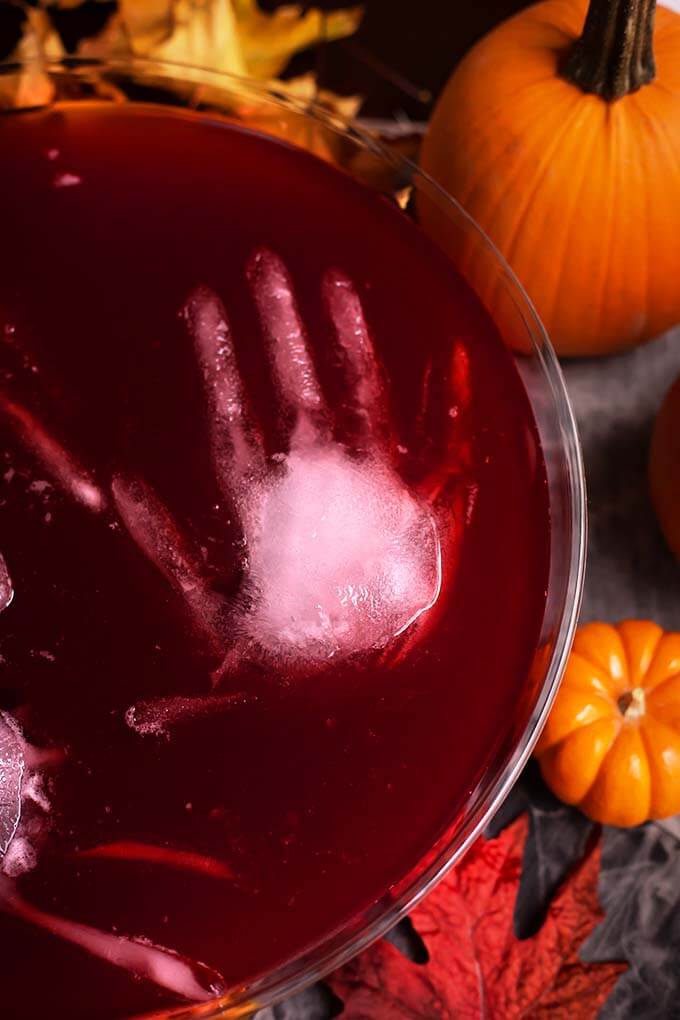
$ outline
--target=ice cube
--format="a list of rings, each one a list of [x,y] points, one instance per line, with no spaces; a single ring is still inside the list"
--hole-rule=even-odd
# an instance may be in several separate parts
[[[16,832],[21,814],[22,784],[25,766],[23,751],[23,742],[16,725],[5,713],[0,713],[0,857],[4,857]]]

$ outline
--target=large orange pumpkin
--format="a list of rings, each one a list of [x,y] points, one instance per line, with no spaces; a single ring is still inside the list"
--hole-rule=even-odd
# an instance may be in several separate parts
[[[561,800],[576,805],[593,819],[610,825],[629,826],[680,812],[680,633],[665,633],[658,625],[647,621],[627,621],[615,626],[595,622],[579,628],[559,693],[535,752],[545,781]]]
[[[650,463],[650,480],[652,497],[660,524],[669,545],[680,561],[680,377],[678,377],[665,399],[657,417],[651,446]]]
[[[464,206],[505,256],[535,304],[559,353],[572,355],[604,353],[643,342],[680,320],[680,15],[659,7],[654,26],[654,0],[591,0],[586,21],[586,0],[545,0],[508,19],[477,44],[457,68],[436,105],[422,151],[422,166]],[[446,246],[446,219],[422,206],[423,224]],[[487,284],[472,252],[467,270],[483,297]]]

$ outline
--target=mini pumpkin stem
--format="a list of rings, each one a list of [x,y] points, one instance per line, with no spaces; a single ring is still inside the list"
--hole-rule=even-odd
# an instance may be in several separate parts
[[[582,34],[569,56],[564,69],[564,77],[584,91],[595,94],[608,101],[614,101],[635,91],[654,80],[656,72],[653,48],[654,19],[656,0],[591,0]]]
[[[632,722],[640,720],[646,714],[646,696],[644,688],[640,687],[636,687],[623,693],[618,700],[618,707],[623,717]]]

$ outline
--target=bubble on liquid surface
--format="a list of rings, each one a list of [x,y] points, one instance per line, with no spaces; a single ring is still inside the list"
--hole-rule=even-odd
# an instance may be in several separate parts
[[[23,742],[16,726],[5,713],[0,713],[0,858],[5,856],[13,839],[19,823],[21,812],[22,784],[25,766],[23,750]]]
[[[307,445],[295,441],[280,474],[267,482],[243,510],[253,602],[245,621],[249,637],[267,651],[307,664],[383,648],[436,602],[441,584],[441,553],[434,515],[408,489],[387,463],[377,458],[352,459],[340,446],[320,443]]]

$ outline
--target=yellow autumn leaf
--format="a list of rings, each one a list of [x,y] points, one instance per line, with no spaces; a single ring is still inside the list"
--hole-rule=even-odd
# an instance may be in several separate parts
[[[103,58],[129,54],[192,65],[249,77],[268,79],[279,75],[294,53],[320,42],[341,38],[353,34],[362,18],[362,8],[356,7],[325,13],[315,8],[305,10],[298,4],[282,6],[270,14],[261,10],[256,0],[119,0],[118,8],[98,35],[80,40],[76,55]],[[63,49],[45,10],[23,5],[27,15],[24,36],[12,58],[23,59],[28,51],[31,56],[62,57]],[[56,6],[72,8],[79,6],[82,0],[57,0]]]
[[[280,7],[270,14],[261,10],[256,0],[119,0],[116,10],[97,34],[80,40],[77,56],[100,59],[131,55],[270,81],[280,74],[294,53],[322,41],[337,39],[354,33],[362,17],[362,8],[354,7],[327,13],[293,4]],[[44,9],[27,9],[26,30],[13,59],[36,62],[23,76],[16,105],[41,105],[52,98],[52,83],[39,67],[40,57],[60,59],[65,53]],[[267,103],[252,106],[239,100],[231,109],[236,118],[261,129],[297,142],[326,159],[333,159],[339,154],[340,140],[310,120],[290,114],[284,127],[281,111]],[[345,118],[353,117],[360,104],[359,96],[342,97],[318,87],[314,74],[275,84],[305,106],[314,104]],[[223,105],[223,94],[210,77],[196,70],[185,72],[200,88],[202,102]],[[77,7],[83,0],[57,0],[57,7]]]
[[[233,3],[228,0],[174,0],[171,12],[171,31],[167,38],[153,45],[144,55],[154,58],[222,71],[244,76],[248,73],[244,59],[238,24]],[[139,52],[138,44],[132,39],[135,52]]]
[[[45,11],[40,9],[27,8],[24,32],[9,60],[23,66],[18,74],[0,78],[0,105],[15,106],[22,108],[42,106],[50,102],[53,96],[54,88],[42,65],[44,59],[59,60],[64,54],[62,44]]]
[[[320,42],[341,38],[354,33],[361,19],[362,9],[355,7],[326,14],[314,8],[305,11],[298,5],[283,6],[270,14],[262,11],[255,0],[150,0],[121,0],[119,16],[122,28],[134,53],[138,55],[198,66],[250,77],[268,79],[279,75],[294,53]]]
[[[130,49],[139,54],[144,54],[154,45],[169,37],[173,28],[172,3],[168,0],[122,0],[118,0],[119,18]]]
[[[244,101],[236,105],[233,111],[234,119],[263,132],[299,145],[308,151],[330,162],[341,162],[345,141],[344,136],[333,131],[320,120],[302,115],[305,108],[312,108],[338,115],[343,120],[348,120],[355,116],[361,103],[361,96],[339,96],[327,90],[319,89],[314,75],[310,73],[285,81],[285,93],[295,101],[300,113],[293,106],[288,111],[268,102],[261,103]]]
[[[298,5],[288,5],[278,8],[271,14],[265,14],[259,9],[256,0],[233,0],[237,15],[245,63],[251,76],[265,78],[274,77],[282,71],[293,54],[322,41],[331,41],[352,35],[360,23],[363,11],[360,6],[329,12],[323,12],[315,8],[305,11]]]

